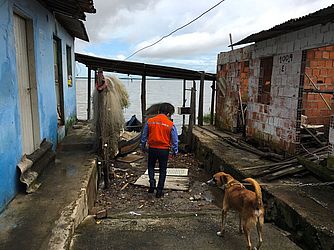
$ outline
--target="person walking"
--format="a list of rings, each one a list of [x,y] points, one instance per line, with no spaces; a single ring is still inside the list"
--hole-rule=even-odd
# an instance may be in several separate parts
[[[163,196],[163,191],[166,177],[167,165],[170,149],[174,157],[178,154],[178,135],[177,130],[171,118],[171,117],[175,110],[173,105],[169,103],[161,103],[158,111],[158,115],[148,119],[144,126],[143,132],[141,138],[141,147],[144,152],[148,148],[148,171],[150,187],[147,193],[153,193],[156,188],[156,197],[159,198]],[[156,183],[154,176],[154,170],[155,166],[157,159],[159,163],[159,178],[157,188]]]

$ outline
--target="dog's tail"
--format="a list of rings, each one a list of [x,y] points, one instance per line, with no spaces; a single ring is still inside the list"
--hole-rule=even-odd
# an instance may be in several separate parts
[[[249,182],[254,187],[256,195],[257,200],[257,204],[260,208],[261,207],[263,206],[262,197],[262,193],[261,188],[257,181],[252,178],[247,178],[243,181]]]

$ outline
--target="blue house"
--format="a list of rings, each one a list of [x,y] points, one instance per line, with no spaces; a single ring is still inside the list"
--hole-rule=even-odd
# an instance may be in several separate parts
[[[92,0],[0,0],[0,124],[0,212],[6,206],[18,191],[18,182],[17,165],[23,156],[31,154],[38,149],[43,138],[52,143],[54,149],[59,141],[64,137],[66,128],[76,120],[76,95],[74,77],[74,39],[77,38],[88,41],[88,36],[82,21],[86,19],[85,13],[95,13]]]

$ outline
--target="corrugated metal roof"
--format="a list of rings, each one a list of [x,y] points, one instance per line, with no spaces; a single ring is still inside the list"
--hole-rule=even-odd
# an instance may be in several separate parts
[[[93,70],[97,70],[97,69],[102,67],[103,71],[112,72],[135,75],[143,75],[157,77],[178,79],[193,80],[201,80],[201,72],[197,71],[179,68],[157,65],[134,62],[123,61],[103,58],[95,57],[76,53],[75,56],[76,61],[84,64]],[[205,73],[205,80],[215,80],[217,75],[210,73]]]
[[[55,16],[57,20],[61,23],[63,27],[65,27],[68,32],[74,37],[76,37],[85,41],[89,41],[89,39],[84,25],[83,22],[77,19],[59,13],[55,13]]]
[[[54,12],[62,14],[78,19],[85,20],[86,18],[85,12],[88,13],[96,13],[96,10],[94,6],[93,0],[37,0],[43,5],[52,12]]]
[[[86,19],[85,11],[87,13],[96,13],[96,10],[94,6],[93,0],[38,0],[42,5],[55,15],[55,17],[64,28],[73,36],[86,41],[89,41],[87,33],[84,25],[82,21]]]
[[[253,34],[235,43],[231,46],[239,45],[254,42],[258,42],[282,35],[288,33],[319,24],[325,24],[329,22],[334,22],[334,3],[333,5],[302,17],[290,20],[286,22],[276,26],[270,29]]]

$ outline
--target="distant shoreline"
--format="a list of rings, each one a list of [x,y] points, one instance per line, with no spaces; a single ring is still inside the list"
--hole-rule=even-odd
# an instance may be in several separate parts
[[[143,78],[139,77],[118,77],[119,79],[124,80],[140,80]],[[179,79],[163,78],[162,78],[146,78],[146,80],[181,80]],[[76,79],[85,80],[89,78],[86,76],[77,76],[75,77]],[[95,79],[93,76],[91,79]]]

